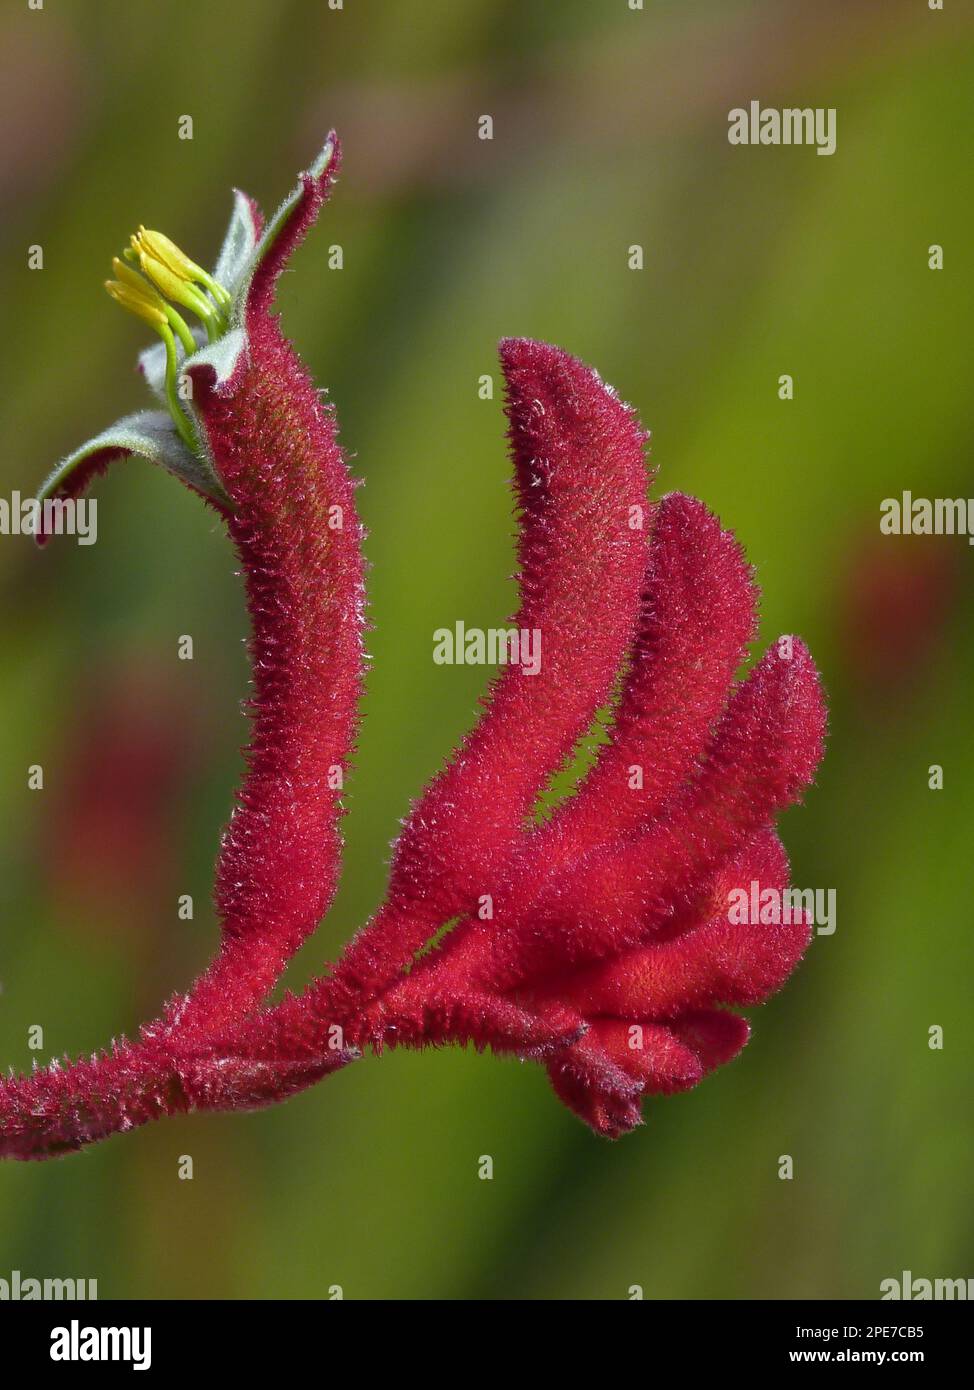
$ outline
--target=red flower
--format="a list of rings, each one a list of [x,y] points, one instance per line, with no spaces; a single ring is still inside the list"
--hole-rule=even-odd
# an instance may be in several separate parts
[[[338,878],[340,797],[352,745],[362,666],[363,564],[351,482],[335,437],[334,421],[270,313],[274,281],[327,195],[338,164],[334,137],[263,235],[255,205],[240,194],[229,240],[213,278],[173,249],[172,264],[186,277],[179,301],[200,314],[212,341],[201,349],[169,305],[122,266],[113,293],[160,329],[165,348],[143,355],[149,383],[172,388],[177,366],[194,387],[186,414],[169,388],[172,423],[116,427],[59,466],[44,496],[73,496],[112,456],[137,451],[163,462],[221,510],[243,566],[253,630],[253,734],[247,772],[217,863],[216,898],[223,925],[218,956],[189,994],[171,1002],[162,1018],[107,1055],[0,1083],[0,1153],[42,1158],[158,1116],[190,1109],[242,1109],[281,1099],[371,1048],[467,1043],[544,1062],[558,1096],[598,1132],[617,1136],[638,1122],[641,1096],[687,1088],[745,1045],[748,1024],[722,1006],[759,1003],[782,984],[806,948],[809,926],[736,925],[727,898],[737,886],[784,887],[788,870],[772,821],[809,784],[822,752],[825,711],[813,663],[797,639],[774,646],[740,686],[732,683],[754,630],[754,586],[738,545],[698,501],[675,494],[649,506],[643,432],[633,414],[591,370],[555,347],[516,339],[501,344],[518,505],[521,604],[515,627],[541,637],[539,668],[510,663],[492,685],[479,723],[412,809],[396,848],[386,902],[332,969],[299,997],[262,1005],[289,959],[328,908]],[[540,824],[535,812],[547,783],[612,694],[623,677],[610,738],[574,795]],[[172,244],[146,232],[134,239],[143,271],[170,294],[173,284],[153,264]]]

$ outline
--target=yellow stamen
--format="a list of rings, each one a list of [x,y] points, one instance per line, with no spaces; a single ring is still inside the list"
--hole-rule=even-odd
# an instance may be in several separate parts
[[[206,271],[190,258],[170,239],[160,232],[140,226],[139,231],[131,237],[131,246],[126,252],[126,256],[137,257],[141,264],[147,256],[160,264],[185,285],[203,289],[211,295],[219,310],[225,314],[233,302],[227,290]]]
[[[163,234],[140,225],[138,233],[132,236],[132,246],[140,254],[150,256],[164,265],[177,277],[187,283],[205,283],[206,272],[194,262],[173,242]]]
[[[118,280],[128,285],[135,290],[155,300],[160,298],[155,291],[144,278],[118,257],[113,257],[112,266]]]
[[[226,327],[220,312],[195,283],[197,268],[168,239],[140,228],[139,234],[131,238],[132,246],[112,262],[117,279],[105,282],[107,291],[119,303],[155,329],[163,340],[166,355],[165,394],[176,428],[187,447],[194,452],[199,448],[195,428],[182,403],[177,389],[178,351],[174,334],[179,337],[185,357],[194,354],[197,345],[187,324],[168,300],[172,300],[193,310],[204,322],[211,342]],[[161,250],[165,260],[153,253]],[[137,263],[143,274],[134,268]]]
[[[168,328],[168,320],[163,301],[149,285],[137,286],[126,280],[105,281],[105,288],[114,300],[156,329]]]
[[[205,321],[212,319],[215,312],[214,306],[192,283],[173,271],[167,264],[145,251],[141,251],[139,260],[140,268],[165,297],[190,309]]]

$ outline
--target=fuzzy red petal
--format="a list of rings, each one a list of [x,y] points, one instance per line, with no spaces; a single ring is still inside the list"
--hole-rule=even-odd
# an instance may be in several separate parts
[[[314,224],[335,183],[341,168],[342,152],[336,132],[330,131],[316,168],[300,174],[297,196],[283,205],[270,224],[270,230],[277,229],[269,246],[264,252],[254,272],[247,294],[247,331],[253,333],[270,314],[276,283],[290,256]],[[263,219],[253,200],[249,200],[262,226]]]
[[[672,1031],[697,1057],[705,1074],[728,1062],[738,1055],[749,1039],[750,1029],[747,1020],[738,1015],[723,1010],[706,1010],[686,1013],[668,1025]]]
[[[262,997],[289,958],[326,912],[337,884],[341,839],[337,822],[354,739],[363,668],[364,566],[352,482],[337,441],[334,411],[321,400],[308,375],[270,319],[252,328],[250,358],[230,396],[215,394],[203,380],[197,388],[197,403],[219,474],[236,508],[228,526],[241,560],[252,627],[253,733],[247,753],[248,771],[220,850],[215,897],[226,933],[220,964],[197,993],[199,1005],[215,1023]]]
[[[797,797],[812,778],[821,756],[825,727],[825,710],[815,666],[803,644],[794,638],[791,658],[785,660],[774,646],[735,693],[720,724],[701,775],[670,810],[641,835],[594,850],[575,871],[565,875],[516,926],[490,940],[482,933],[485,951],[492,959],[484,969],[496,987],[507,991],[519,982],[567,965],[619,953],[634,946],[691,901],[707,875]]]
[[[535,676],[509,664],[485,698],[485,714],[411,812],[396,848],[386,909],[347,951],[338,978],[366,991],[387,981],[446,919],[470,909],[493,882],[512,853],[539,794],[607,698],[625,650],[633,638],[645,560],[645,533],[631,525],[633,507],[646,508],[645,435],[633,414],[590,368],[557,348],[526,340],[507,340],[501,346],[521,527],[519,547],[521,604],[514,626],[541,634],[541,670]]]
[[[600,747],[598,759],[580,787],[533,836],[511,896],[511,912],[536,895],[540,881],[599,843],[648,823],[696,769],[754,631],[757,596],[750,569],[734,536],[696,499],[675,492],[660,501],[653,531],[638,629],[620,702],[607,742]]]
[[[326,1053],[312,1061],[279,1056],[257,1060],[186,1043],[175,1045],[170,1037],[147,1030],[140,1042],[119,1044],[110,1053],[47,1068],[16,1078],[0,1078],[0,1157],[42,1159],[77,1150],[85,1145],[161,1117],[198,1109],[217,1110],[251,1109],[282,1100],[350,1061],[349,1052]]]
[[[709,1004],[752,1004],[760,1002],[781,987],[799,961],[810,939],[810,928],[800,916],[790,923],[774,924],[730,921],[729,906],[731,892],[738,887],[783,890],[788,882],[788,861],[774,831],[763,831],[720,875],[711,896],[719,908],[708,920],[664,941],[631,951],[550,981],[545,991],[589,1018],[605,1013],[626,1018],[671,1018],[687,1010]]]

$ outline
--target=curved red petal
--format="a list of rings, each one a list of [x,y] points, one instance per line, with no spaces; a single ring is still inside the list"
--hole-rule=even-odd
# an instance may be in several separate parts
[[[513,624],[520,630],[540,634],[541,669],[533,675],[520,665],[508,665],[489,691],[481,720],[414,807],[396,847],[386,909],[354,942],[339,968],[338,977],[366,990],[387,981],[445,920],[475,907],[512,854],[540,792],[604,703],[636,625],[645,557],[645,533],[631,526],[632,507],[646,507],[645,435],[632,413],[587,366],[555,347],[524,340],[508,340],[501,345],[521,527],[519,547],[521,606]]]
[[[738,1055],[749,1039],[750,1029],[747,1020],[738,1015],[720,1010],[707,1010],[684,1014],[668,1025],[677,1036],[697,1057],[705,1074],[728,1062]]]
[[[756,1004],[780,988],[805,952],[811,932],[800,912],[792,922],[770,923],[731,920],[730,903],[732,891],[740,887],[750,894],[754,884],[758,897],[765,889],[784,890],[788,881],[788,861],[774,831],[763,831],[719,875],[710,899],[720,907],[706,920],[668,940],[643,947],[581,969],[548,984],[545,990],[586,1017],[608,1014],[629,1018],[673,1018],[686,1010],[710,1004]]]
[[[640,836],[621,839],[592,852],[575,871],[564,875],[515,926],[483,945],[491,961],[483,968],[497,988],[506,990],[527,979],[578,963],[619,953],[634,946],[693,900],[717,866],[798,797],[812,779],[823,749],[826,715],[817,673],[805,646],[794,638],[786,660],[774,646],[735,693],[720,724],[701,775],[672,808]]]
[[[255,325],[269,314],[277,281],[289,258],[314,223],[333,187],[341,167],[342,154],[340,142],[335,131],[330,131],[323,152],[326,157],[316,172],[306,171],[299,176],[298,195],[287,211],[273,240],[262,256],[254,271],[247,294],[247,329],[252,332]],[[275,217],[281,217],[282,209]]]
[[[194,991],[192,1008],[217,1026],[262,997],[292,954],[325,914],[337,885],[341,840],[337,822],[356,729],[363,668],[364,588],[363,531],[354,507],[354,485],[339,445],[333,408],[323,403],[304,368],[271,319],[265,318],[251,332],[249,357],[230,395],[218,394],[201,374],[195,399],[219,476],[236,508],[227,525],[241,561],[251,624],[253,730],[237,807],[223,838],[216,876],[215,900],[224,925],[224,943],[219,960]]]
[[[534,836],[512,893],[513,904],[536,895],[539,882],[599,843],[645,824],[657,814],[697,767],[715,723],[725,705],[735,673],[754,634],[757,595],[750,568],[733,533],[722,530],[718,519],[698,500],[675,492],[660,501],[652,534],[639,625],[620,702],[610,732],[610,741],[601,746],[597,761],[577,791]]]

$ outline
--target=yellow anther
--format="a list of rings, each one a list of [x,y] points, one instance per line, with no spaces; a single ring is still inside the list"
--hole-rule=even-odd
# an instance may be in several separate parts
[[[116,278],[105,282],[105,287],[113,299],[155,329],[163,340],[166,355],[165,394],[175,426],[187,447],[194,452],[199,448],[196,432],[180,398],[177,387],[178,355],[176,335],[182,346],[184,359],[196,352],[197,344],[186,322],[163,295],[194,310],[204,321],[211,340],[222,329],[222,321],[213,305],[186,275],[186,268],[193,265],[183,256],[184,264],[175,269],[152,253],[143,242],[145,231],[143,227],[123,254],[124,258],[114,257],[112,263]],[[167,248],[178,251],[167,239],[161,238]],[[139,265],[143,274],[133,267]]]
[[[127,278],[123,280],[110,280],[105,282],[105,288],[113,299],[138,317],[158,330],[168,327],[168,319],[163,301],[148,284],[134,284]],[[141,279],[130,272],[137,281]]]
[[[174,271],[164,262],[142,249],[139,259],[140,268],[165,297],[190,309],[205,321],[211,318],[215,312],[212,303],[196,288],[193,283]]]
[[[181,301],[199,313],[199,306],[209,304],[202,291],[208,292],[222,316],[231,308],[232,299],[230,293],[204,269],[188,257],[178,246],[162,233],[140,226],[139,231],[131,237],[131,247],[126,250],[126,257],[137,260],[146,271],[146,259],[164,267],[179,282],[191,288],[201,298],[193,303],[185,299]],[[166,288],[165,293],[170,294],[170,290]]]
[[[128,285],[135,290],[153,299],[161,299],[151,285],[127,263],[118,257],[113,257],[112,266],[118,280]]]
[[[187,283],[204,283],[209,278],[204,270],[194,262],[173,242],[163,234],[140,225],[138,233],[133,235],[131,239],[133,247],[140,256],[149,256],[160,262],[181,280]]]

